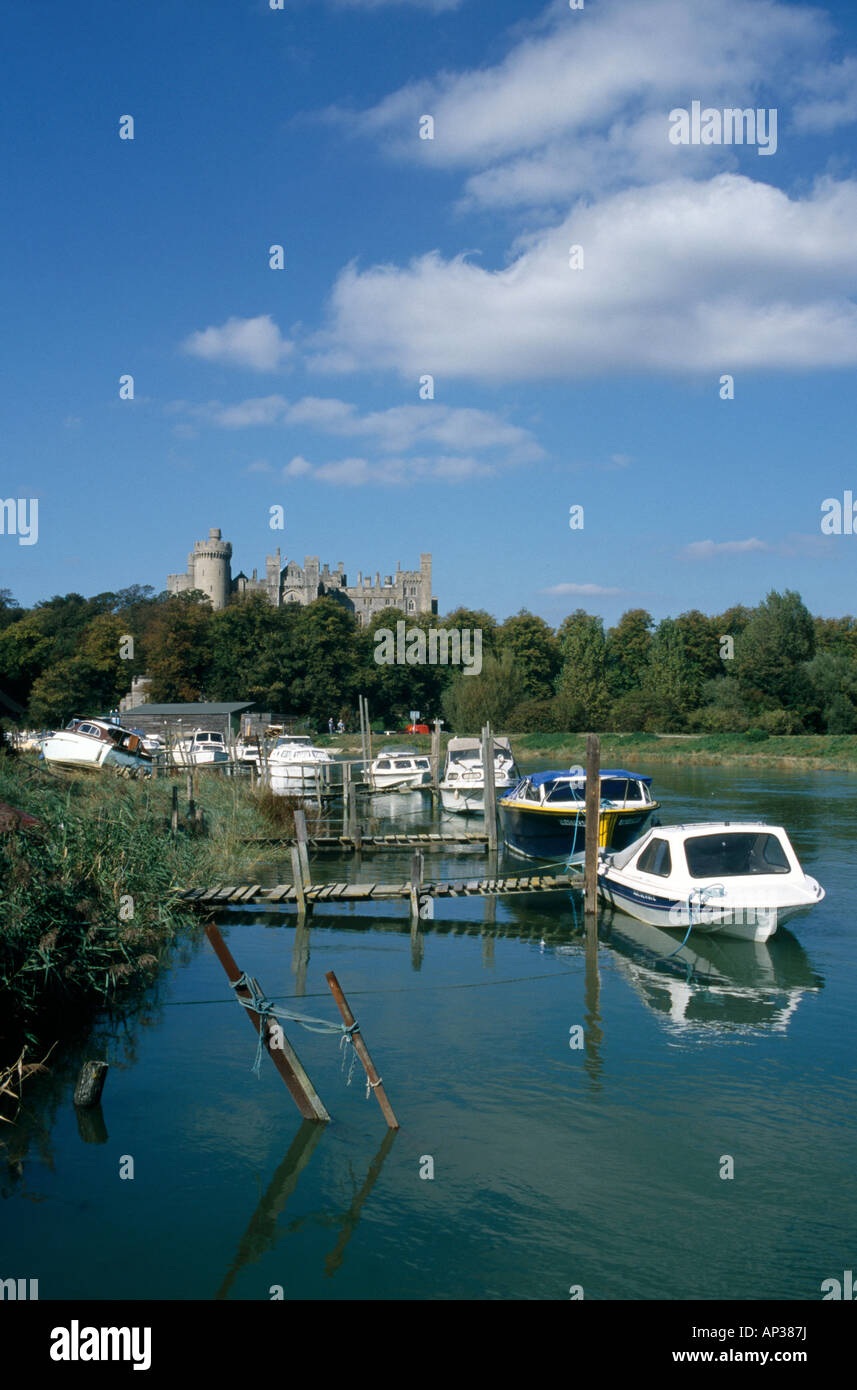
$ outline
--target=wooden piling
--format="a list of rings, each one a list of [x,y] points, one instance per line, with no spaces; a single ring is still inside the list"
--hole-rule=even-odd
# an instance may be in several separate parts
[[[296,846],[292,846],[290,852],[299,918],[305,916],[307,907],[304,887],[302,863],[299,850]]]
[[[584,895],[584,911],[587,918],[587,929],[597,930],[597,878],[600,802],[600,738],[594,734],[588,734],[586,748],[585,832]]]
[[[442,721],[436,718],[433,724],[431,748],[431,779],[433,792],[437,790],[440,782],[440,730]]]
[[[179,816],[178,787],[173,784],[172,791],[171,831],[173,837],[177,836]]]
[[[370,1088],[374,1091],[375,1096],[390,1129],[398,1129],[399,1125],[371,1057],[359,1030],[356,1027],[351,1036],[352,1044],[365,1069]],[[326,974],[327,981],[347,1028],[352,1027],[356,1021],[335,974],[332,970]]]
[[[84,1063],[78,1077],[74,1094],[74,1105],[85,1108],[94,1106],[99,1103],[109,1067],[107,1061],[91,1060]]]
[[[347,836],[351,833],[350,826],[351,766],[349,761],[344,761],[341,766],[343,805],[342,835]]]
[[[311,886],[311,879],[307,846],[308,836],[304,809],[299,808],[294,811],[294,818],[298,852],[300,857],[303,884],[306,889]]]
[[[494,742],[489,723],[482,729],[482,757],[484,784],[484,812],[488,841],[489,853],[497,851],[497,816],[495,783]]]
[[[263,1045],[288,1088],[301,1114],[307,1119],[328,1122],[330,1116],[316,1092],[312,1083],[284,1032],[280,1028],[278,1041],[282,1045],[272,1049],[269,1037],[263,1037]],[[205,926],[206,934],[232,986],[236,985],[242,974],[216,926],[210,923]],[[260,1026],[260,1015],[253,1009],[244,1009],[258,1038]],[[250,999],[254,996],[248,986],[241,986],[234,991],[240,999]],[[253,983],[258,993],[258,984],[254,979]]]
[[[419,919],[419,900],[423,878],[424,857],[421,850],[417,850],[412,854],[411,865],[410,894],[410,907],[412,919]]]

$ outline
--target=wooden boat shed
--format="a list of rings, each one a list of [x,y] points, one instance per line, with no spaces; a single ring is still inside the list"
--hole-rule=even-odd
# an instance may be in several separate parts
[[[225,739],[238,734],[241,716],[254,707],[252,702],[230,702],[224,703],[190,702],[186,703],[142,704],[122,712],[121,721],[124,728],[139,729],[146,735],[157,734],[163,737],[170,735],[175,738],[191,733],[198,728],[222,733]]]

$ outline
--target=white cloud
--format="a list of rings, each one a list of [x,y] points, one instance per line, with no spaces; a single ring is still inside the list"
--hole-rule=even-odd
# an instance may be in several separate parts
[[[490,476],[494,471],[491,465],[471,457],[442,455],[434,457],[409,456],[404,458],[387,458],[371,461],[364,457],[349,457],[315,466],[299,455],[282,470],[286,478],[310,476],[317,481],[337,486],[356,487],[369,485],[406,486],[432,479],[447,482],[463,482],[474,478]]]
[[[593,583],[561,583],[539,591],[543,594],[553,596],[579,595],[584,596],[615,596],[627,591],[618,588],[601,586]]]
[[[434,251],[404,266],[346,267],[330,295],[330,327],[316,338],[316,367],[344,371],[385,368],[413,377],[428,368],[451,379],[571,378],[624,369],[720,372],[752,367],[811,368],[857,363],[857,310],[850,297],[857,288],[857,182],[822,180],[803,198],[742,176],[723,174],[707,182],[685,180],[617,193],[592,205],[578,205],[560,225],[519,238],[510,266],[488,271],[461,256],[446,260]],[[569,269],[569,246],[584,246],[585,268]]]
[[[768,551],[773,548],[756,537],[750,539],[735,541],[715,542],[711,539],[691,543],[684,547],[681,553],[689,558],[710,558],[716,555],[742,553],[758,551]]]
[[[273,371],[278,369],[294,350],[294,344],[283,337],[269,314],[247,319],[231,317],[220,327],[211,326],[190,335],[182,345],[184,352],[209,361],[241,366],[257,371]]]

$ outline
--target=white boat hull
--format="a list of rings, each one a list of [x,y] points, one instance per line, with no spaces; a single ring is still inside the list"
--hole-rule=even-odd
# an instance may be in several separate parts
[[[694,904],[690,909],[686,900],[661,898],[640,888],[600,874],[598,879],[599,895],[614,907],[648,924],[665,930],[686,932],[689,925],[693,934],[720,935],[727,938],[763,944],[774,935],[778,927],[813,906],[819,899],[807,895],[806,900],[779,904],[752,904],[747,902]]]
[[[370,774],[369,780],[373,791],[410,791],[431,785],[431,771],[426,771],[415,771],[408,773],[378,773]]]
[[[46,762],[59,767],[87,769],[109,768],[124,770],[142,771],[145,776],[151,774],[151,761],[109,746],[96,740],[59,732],[42,743],[42,751]]]

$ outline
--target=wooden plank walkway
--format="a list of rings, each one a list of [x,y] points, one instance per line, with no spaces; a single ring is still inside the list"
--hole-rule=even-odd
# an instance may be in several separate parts
[[[556,874],[542,874],[488,879],[475,878],[451,881],[425,882],[419,886],[419,895],[438,899],[465,896],[499,896],[566,891],[581,884],[579,875]],[[258,886],[227,886],[205,889],[177,890],[177,899],[188,904],[209,907],[233,904],[241,906],[296,903],[296,890],[293,884],[281,884],[267,890]],[[394,900],[409,900],[411,888],[410,882],[384,883],[356,883],[334,882],[313,885],[304,889],[307,903]]]
[[[364,850],[392,850],[406,848],[419,848],[425,850],[444,850],[455,847],[477,848],[487,846],[488,841],[487,834],[474,832],[461,834],[426,833],[412,834],[365,835],[360,837],[360,847]],[[357,843],[353,837],[346,835],[309,835],[306,842],[308,848],[320,850],[348,850],[356,848]],[[255,837],[243,837],[242,842],[247,843],[291,846],[299,843],[295,838],[271,836]]]

